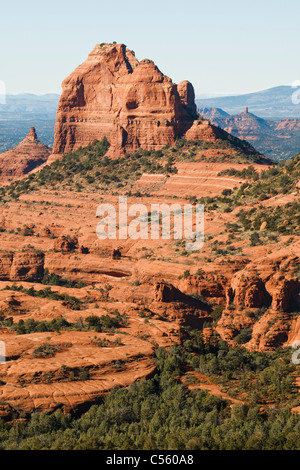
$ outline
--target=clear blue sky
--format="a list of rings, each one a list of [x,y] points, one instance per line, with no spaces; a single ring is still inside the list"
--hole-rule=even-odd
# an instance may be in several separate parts
[[[177,83],[186,79],[193,83],[196,94],[211,93],[235,93],[250,92],[300,80],[299,46],[300,42],[300,0],[147,0],[108,1],[96,0],[11,0],[1,4],[0,49],[0,80],[5,80],[8,93],[27,92],[60,92],[61,81],[78,65],[83,62],[96,43],[117,41],[125,44],[136,53],[138,59],[151,58],[163,72]]]

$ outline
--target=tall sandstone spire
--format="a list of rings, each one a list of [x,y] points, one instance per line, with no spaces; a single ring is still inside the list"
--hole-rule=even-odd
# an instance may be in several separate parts
[[[183,135],[192,127],[197,115],[193,85],[186,80],[177,85],[169,78],[164,75],[151,60],[145,59],[139,62],[132,51],[128,50],[124,44],[98,44],[89,55],[86,61],[78,67],[62,82],[62,92],[58,107],[55,127],[54,154],[63,154],[89,144],[95,140],[100,140],[105,136],[111,144],[111,151],[116,155],[123,151],[131,151],[140,147],[146,149],[159,149],[165,145],[174,143],[177,136]]]

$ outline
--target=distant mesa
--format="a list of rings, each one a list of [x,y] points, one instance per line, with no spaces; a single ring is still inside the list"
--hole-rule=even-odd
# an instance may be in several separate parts
[[[123,44],[98,44],[89,55],[86,61],[74,70],[62,83],[62,94],[59,102],[56,119],[53,153],[58,156],[85,146],[94,141],[106,137],[110,143],[110,153],[114,155],[135,150],[139,148],[157,150],[168,144],[172,145],[178,137],[187,136],[194,139],[216,140],[219,130],[207,122],[197,121],[198,115],[195,103],[194,89],[190,82],[184,81],[177,85],[160,71],[153,61],[146,59],[138,61],[134,53]]]
[[[254,145],[257,150],[267,157],[276,160],[288,159],[295,155],[299,152],[300,144],[300,119],[283,119],[279,121],[264,119],[256,115],[246,106],[243,111],[237,114],[230,115],[220,108],[209,108],[207,107],[198,109],[200,115],[204,118],[209,120],[213,125],[218,126],[222,129],[240,139],[245,140]]]
[[[31,127],[29,132],[25,138],[14,148],[0,154],[0,181],[6,181],[12,179],[12,180],[20,178],[47,161],[48,158],[51,153],[51,149],[39,141],[34,127]]]

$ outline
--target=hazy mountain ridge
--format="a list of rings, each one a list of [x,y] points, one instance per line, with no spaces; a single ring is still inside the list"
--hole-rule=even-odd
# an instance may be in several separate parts
[[[285,160],[291,158],[299,152],[300,146],[300,119],[284,119],[277,121],[260,118],[248,110],[247,106],[243,112],[238,114],[229,115],[218,108],[205,108],[199,108],[200,115],[211,121],[211,123],[220,127],[229,133],[252,144],[259,152],[272,159],[277,160]]]
[[[5,103],[0,103],[0,119],[14,119],[17,117],[24,119],[33,113],[42,117],[53,117],[53,113],[55,115],[60,95],[52,93],[41,95],[37,95],[29,93],[24,94],[6,95]]]
[[[54,138],[54,128],[56,112],[59,98],[59,94],[50,94],[38,95],[26,93],[27,94],[6,95],[5,103],[0,103],[0,152],[13,148],[26,136],[31,126],[34,126],[37,130],[41,141],[47,146],[52,147]]]
[[[289,118],[300,118],[300,104],[294,104],[292,100],[297,97],[295,94],[298,90],[290,86],[279,86],[253,93],[231,96],[224,96],[205,99],[196,99],[196,105],[200,108],[208,107],[213,108],[220,108],[230,114],[239,114],[245,106],[248,106],[254,114],[266,119],[277,120]]]

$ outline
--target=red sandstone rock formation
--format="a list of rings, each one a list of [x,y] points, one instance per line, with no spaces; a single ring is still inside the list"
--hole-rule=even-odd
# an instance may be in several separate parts
[[[86,145],[95,140],[100,140],[105,136],[111,144],[111,151],[116,154],[122,150],[131,151],[140,147],[147,149],[158,149],[167,144],[173,144],[176,137],[184,134],[192,125],[197,116],[193,86],[187,80],[178,85],[174,84],[171,79],[164,75],[151,60],[145,59],[139,62],[132,51],[128,50],[124,44],[98,44],[89,55],[86,61],[78,67],[62,83],[63,90],[58,107],[55,128],[54,154],[63,154]]]
[[[54,243],[54,250],[58,251],[67,252],[71,252],[78,248],[78,241],[77,237],[71,237],[63,236],[58,238],[57,238]]]
[[[189,140],[206,140],[204,141],[214,142],[218,139],[222,138],[224,136],[224,132],[219,128],[215,126],[210,124],[210,122],[206,120],[202,121],[195,120],[191,128],[187,130],[185,134],[185,138]]]
[[[30,131],[23,141],[16,147],[0,154],[0,181],[4,181],[10,179],[16,179],[21,177],[40,165],[46,161],[51,153],[51,149],[38,141],[35,128],[31,127]]]
[[[0,280],[25,281],[33,280],[36,281],[40,281],[42,279],[44,271],[44,253],[26,252],[17,252],[15,253],[0,253]]]
[[[37,142],[37,135],[34,127],[31,127],[29,132],[25,139],[28,141],[35,142]]]
[[[13,257],[13,253],[1,253],[0,256],[0,279],[2,280],[6,280],[10,279],[10,273]]]
[[[297,319],[293,313],[299,308],[300,290],[300,282],[297,275],[297,268],[299,264],[299,256],[291,256],[284,254],[278,255],[269,255],[251,262],[243,269],[235,273],[232,277],[226,293],[228,309],[225,310],[217,326],[217,331],[226,341],[232,341],[241,329],[248,328],[252,330],[251,340],[246,344],[250,349],[265,350],[272,349],[283,344],[290,344],[299,333]]]

